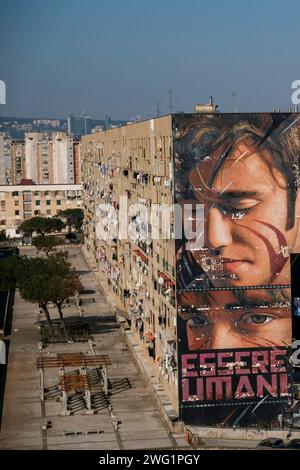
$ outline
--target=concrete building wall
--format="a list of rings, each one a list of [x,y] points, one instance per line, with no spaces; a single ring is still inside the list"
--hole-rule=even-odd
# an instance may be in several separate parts
[[[53,154],[53,177],[54,181],[59,181],[63,183],[65,182],[65,178],[66,170],[64,167],[64,163],[66,159],[66,151],[65,144],[63,140],[63,137],[61,133],[57,133],[54,137]]]
[[[153,373],[159,377],[174,407],[178,408],[177,387],[175,281],[175,239],[164,239],[161,220],[158,239],[151,240],[147,235],[156,228],[149,217],[146,225],[138,212],[150,214],[155,204],[164,204],[169,208],[173,204],[173,145],[171,115],[159,118],[116,128],[82,137],[82,145],[85,223],[84,228],[86,249],[90,255],[94,256],[99,275],[103,275],[112,300],[130,320],[132,330],[137,340],[149,355],[149,363],[153,368]],[[113,222],[119,218],[119,223],[132,224],[138,236],[121,239],[100,239],[99,234],[101,227],[105,229],[105,221],[112,217],[101,207],[104,203],[114,211]],[[128,206],[128,222],[121,208],[121,195]],[[130,206],[135,208],[135,214],[130,215]],[[136,209],[138,203],[141,210]]]
[[[42,184],[53,183],[53,179],[51,181],[50,174],[51,150],[51,143],[49,139],[45,139],[37,144],[37,170],[38,174],[37,183]]]
[[[23,179],[30,179],[37,184],[75,184],[80,183],[81,177],[81,167],[79,147],[79,142],[63,132],[55,133],[51,135],[41,132],[26,133],[25,140],[12,140],[3,133],[0,134],[0,184],[17,184]]]
[[[25,142],[21,140],[13,140],[11,146],[11,159],[12,163],[11,182],[13,185],[20,184],[21,180],[26,175],[26,171],[25,148]]]
[[[0,183],[3,184],[10,184],[11,182],[12,165],[11,160],[11,140],[9,136],[4,133],[0,133]]]
[[[26,169],[26,173],[25,178],[30,179],[36,182],[38,181],[38,175],[37,152],[37,143],[41,138],[41,133],[36,133],[32,132],[25,135],[25,153]]]
[[[209,426],[265,427],[280,428],[293,409],[295,418],[299,405],[294,389],[297,378],[293,379],[291,351],[292,338],[297,338],[291,313],[291,253],[299,253],[300,237],[297,221],[299,214],[300,125],[298,113],[198,113],[194,114],[177,114],[173,116],[175,168],[175,201],[184,209],[181,223],[185,230],[185,236],[176,241],[176,270],[179,388],[180,417],[185,423]],[[258,372],[257,365],[261,363],[261,353],[264,358],[264,367]],[[193,213],[184,210],[193,207]],[[276,370],[279,359],[281,367]]]
[[[265,425],[267,421],[276,424],[293,401],[289,387],[293,384],[288,347],[291,343],[290,252],[299,253],[300,234],[296,221],[299,216],[298,204],[292,205],[299,186],[299,142],[300,128],[297,116],[292,114],[253,113],[237,114],[198,113],[167,116],[91,134],[82,138],[82,173],[83,185],[85,249],[111,302],[119,313],[127,318],[138,345],[148,352],[151,374],[157,375],[174,407],[186,423],[227,426],[237,423],[241,426]],[[163,228],[167,218],[145,220],[144,214],[155,213],[156,203],[171,207],[175,201],[181,209],[201,207],[201,214],[183,215],[179,223],[183,229],[188,220],[193,222],[202,221],[201,244],[196,249],[187,242],[187,233],[175,240],[164,235]],[[272,375],[275,365],[274,348],[279,348],[283,388],[277,387]],[[268,366],[258,380],[255,360],[262,349]],[[255,361],[242,371],[246,378],[241,379],[240,358],[244,353]],[[122,238],[119,229],[122,225],[133,230]],[[261,383],[274,384],[271,398],[269,389],[261,387]],[[263,207],[260,200],[263,182],[266,196]],[[171,213],[171,233],[175,225],[175,214]],[[243,253],[254,253],[253,258],[247,258]],[[248,381],[248,389],[243,389],[243,380]],[[259,402],[259,413],[252,412]],[[226,387],[212,385],[226,382]],[[247,262],[251,266],[242,271]],[[279,222],[284,213],[284,224]],[[158,227],[158,238],[153,235]],[[231,362],[222,362],[226,356]]]
[[[66,177],[68,182],[70,183],[74,183],[75,173],[74,151],[74,146],[73,139],[68,137],[67,142],[67,172]]]
[[[78,170],[80,164],[74,160],[78,157],[78,152],[74,148],[78,146],[78,142],[69,137],[65,132],[54,133],[50,136],[43,133],[27,133],[25,141],[25,156],[26,164],[24,178],[31,179],[38,184],[72,184],[80,182],[80,173]],[[75,178],[75,171],[77,175]]]
[[[74,169],[74,183],[76,184],[80,184],[81,182],[81,143],[78,141],[73,141],[73,149]]]
[[[4,149],[4,134],[2,133],[0,133],[0,184],[5,184],[5,166]]]

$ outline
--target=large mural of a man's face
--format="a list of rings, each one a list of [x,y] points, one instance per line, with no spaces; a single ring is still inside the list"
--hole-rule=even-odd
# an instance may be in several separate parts
[[[189,148],[183,159],[191,158],[192,162],[187,170],[185,183],[178,182],[185,195],[179,201],[183,208],[185,204],[204,204],[204,245],[201,249],[185,250],[185,256],[192,263],[205,271],[213,286],[248,286],[278,284],[289,284],[290,278],[289,253],[300,249],[299,217],[300,201],[297,191],[299,175],[298,166],[298,159],[300,128],[294,117],[274,123],[270,115],[264,116],[260,120],[256,117],[232,122],[226,120],[226,116],[221,119],[216,117],[208,120],[209,124],[203,124],[199,119],[199,132],[195,131],[191,138],[187,139],[188,131],[184,137],[188,143]]]
[[[228,399],[235,399],[250,424],[257,419],[250,411],[249,399],[259,404],[261,411],[266,404],[266,415],[274,417],[284,409],[288,394],[288,351],[292,338],[290,278],[290,254],[300,251],[300,198],[298,189],[300,184],[300,120],[297,114],[213,114],[215,115],[174,116],[175,142],[175,202],[181,206],[183,235],[176,240],[176,282],[178,317],[179,387],[182,417],[202,424],[220,422],[220,417],[228,414]],[[251,366],[242,380],[239,371],[232,369],[235,363],[228,363],[220,373],[212,365],[208,374],[205,368],[205,360],[221,364],[223,357],[259,357],[270,357],[269,368],[265,368],[259,377]],[[284,357],[280,377],[273,375],[277,362],[270,359],[277,347]],[[274,401],[279,406],[272,412],[266,403],[272,386]],[[207,403],[218,401],[218,407],[205,414]],[[268,390],[260,391],[259,380],[268,385]],[[275,391],[277,380],[286,386]],[[196,413],[195,404],[202,410]],[[219,387],[219,393],[210,393]],[[224,396],[222,387],[228,388]],[[234,409],[229,413],[242,412]]]

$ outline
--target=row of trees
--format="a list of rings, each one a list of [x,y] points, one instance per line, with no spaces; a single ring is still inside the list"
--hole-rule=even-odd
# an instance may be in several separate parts
[[[67,209],[63,211],[59,211],[56,216],[52,218],[48,217],[44,217],[38,216],[32,218],[25,221],[19,226],[19,230],[25,234],[30,234],[35,233],[41,236],[54,232],[60,232],[63,228],[67,227],[70,234],[73,229],[79,233],[81,232],[82,225],[84,216],[83,210],[79,208],[75,209]]]
[[[71,266],[65,253],[58,253],[45,258],[9,257],[0,260],[0,290],[8,290],[17,286],[23,299],[38,304],[39,308],[43,311],[51,334],[54,336],[54,331],[48,308],[50,302],[56,306],[64,332],[66,340],[70,340],[63,315],[63,309],[67,304],[70,297],[77,295],[82,287],[78,273]]]
[[[38,304],[45,316],[51,336],[55,334],[48,307],[51,302],[56,306],[65,336],[66,340],[70,340],[63,314],[63,310],[70,298],[77,295],[82,288],[78,273],[71,266],[66,252],[54,252],[55,248],[65,244],[65,238],[59,233],[67,227],[69,235],[73,235],[73,229],[80,235],[83,221],[83,209],[67,209],[58,213],[56,217],[50,218],[37,216],[25,221],[19,226],[19,230],[25,235],[34,234],[33,243],[39,252],[43,252],[47,256],[33,258],[13,256],[0,259],[0,290],[7,290],[17,287],[24,300]]]
[[[66,226],[68,230],[67,238],[71,239],[73,234],[71,230],[75,230],[78,234],[80,238],[82,234],[81,231],[84,215],[83,210],[78,208],[79,209],[67,209],[63,211],[59,211],[55,217],[49,218],[38,216],[32,218],[25,221],[19,226],[19,230],[26,235],[35,233],[36,235],[33,239],[33,244],[37,249],[39,251],[44,252],[46,256],[49,256],[52,251],[57,247],[65,243],[65,239],[61,236],[53,235],[54,232],[61,232]]]

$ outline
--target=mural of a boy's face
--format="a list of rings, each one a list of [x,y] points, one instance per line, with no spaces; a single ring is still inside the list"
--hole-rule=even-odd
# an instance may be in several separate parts
[[[287,300],[287,295],[280,291],[272,294],[265,290],[250,290],[244,292],[243,302],[233,291],[210,291],[205,294],[201,293],[182,293],[179,298],[180,304],[180,316],[185,318],[188,347],[190,351],[205,349],[232,349],[262,347],[285,346],[291,343],[291,318],[289,302]]]
[[[216,202],[211,203],[203,190],[203,176],[208,170],[207,162],[202,162],[190,171],[189,180],[194,189],[195,202],[205,204],[205,245],[219,254],[225,276],[221,281],[213,281],[215,285],[227,285],[236,286],[278,284],[289,284],[289,262],[288,251],[298,251],[300,247],[299,232],[299,201],[296,200],[294,226],[287,231],[286,227],[288,218],[288,195],[286,178],[272,165],[272,157],[267,150],[255,149],[244,141],[240,141],[233,149],[231,153],[218,170],[213,180],[211,187],[215,194],[225,197],[226,205]],[[201,251],[193,251],[193,255],[197,262],[201,265]]]

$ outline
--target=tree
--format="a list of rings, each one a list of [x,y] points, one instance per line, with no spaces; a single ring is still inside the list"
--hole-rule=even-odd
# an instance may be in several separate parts
[[[69,298],[74,296],[78,293],[82,286],[78,273],[72,268],[70,263],[63,256],[52,256],[47,259],[49,269],[53,272],[49,284],[49,289],[51,300],[57,307],[66,338],[68,341],[68,334],[63,315],[63,308],[67,305]]]
[[[66,305],[70,297],[76,295],[82,287],[78,273],[71,266],[63,252],[43,258],[9,257],[0,260],[0,290],[6,290],[13,288],[17,285],[24,300],[38,304],[43,311],[52,336],[54,336],[54,331],[48,308],[48,305],[51,301],[57,308],[64,332],[67,341],[69,338],[63,314],[63,309]]]
[[[47,236],[41,235],[39,236],[34,238],[33,241],[34,246],[36,247],[38,251],[41,251],[45,253],[48,258],[50,254],[57,246],[64,245],[65,241],[62,237],[58,237],[54,235],[49,235]]]
[[[61,211],[59,211],[56,217],[57,217],[63,220],[68,227],[70,233],[72,228],[76,229],[75,230],[80,232],[83,222],[84,217],[84,213],[82,209],[78,208],[73,208],[75,209],[68,209]]]
[[[7,238],[5,230],[1,230],[0,233],[0,242],[4,242],[7,241]]]
[[[17,256],[8,256],[0,259],[0,290],[6,291],[15,288],[17,282],[18,272],[20,260]]]
[[[33,302],[37,302],[43,310],[52,335],[54,334],[47,305],[51,302],[56,305],[65,335],[67,341],[69,338],[68,333],[63,315],[63,309],[67,304],[69,297],[74,296],[82,287],[78,273],[72,268],[70,263],[66,259],[66,257],[60,254],[56,254],[45,258],[25,258],[22,271],[19,277],[19,286],[22,297],[26,300]]]
[[[8,236],[6,236],[6,232],[5,230],[1,230],[0,233],[0,246],[3,247],[10,247],[10,237]]]
[[[24,300],[38,304],[43,311],[52,336],[55,336],[48,309],[48,303],[51,301],[49,289],[49,273],[46,266],[45,260],[41,258],[27,258],[25,257],[20,259],[16,277],[20,293]]]
[[[55,218],[43,217],[37,216],[23,222],[18,229],[24,233],[28,233],[33,234],[31,233],[35,232],[43,237],[45,234],[57,231],[61,231],[65,226],[62,220]]]

